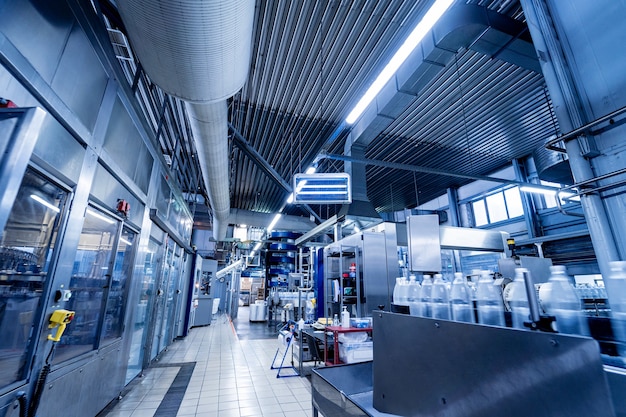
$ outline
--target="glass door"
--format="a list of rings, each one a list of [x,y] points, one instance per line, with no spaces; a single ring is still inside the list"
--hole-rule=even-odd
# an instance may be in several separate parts
[[[164,255],[161,268],[161,273],[157,283],[155,311],[154,332],[152,342],[151,360],[155,359],[158,354],[160,353],[164,346],[162,342],[164,338],[164,330],[166,298],[165,294],[169,284],[171,268],[171,264],[173,256],[173,250],[169,241],[164,250]]]
[[[136,299],[130,301],[136,303],[133,317],[132,339],[126,377],[126,383],[128,383],[142,371],[144,358],[146,351],[146,343],[148,339],[149,329],[150,313],[153,309],[156,301],[155,293],[156,289],[156,281],[158,265],[157,259],[160,248],[160,244],[150,238],[147,249],[144,253],[142,275],[137,278],[140,282],[140,290]]]
[[[32,331],[39,319],[41,308],[41,300],[50,271],[64,206],[67,199],[67,193],[30,168],[23,177],[0,237],[0,336],[0,393],[12,384],[26,378],[30,363],[33,338]]]

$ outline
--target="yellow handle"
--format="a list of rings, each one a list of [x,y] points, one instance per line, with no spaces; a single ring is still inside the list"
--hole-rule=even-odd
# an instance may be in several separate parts
[[[48,340],[55,341],[53,342],[58,342],[60,339],[66,327],[66,324],[62,323],[60,324],[58,324],[57,330],[55,335],[54,336],[50,335],[52,334],[48,335]]]
[[[53,328],[58,327],[55,336],[48,335],[48,339],[55,342],[59,341],[68,323],[70,323],[74,317],[75,313],[74,311],[60,309],[54,311],[51,315],[49,322],[49,328]]]

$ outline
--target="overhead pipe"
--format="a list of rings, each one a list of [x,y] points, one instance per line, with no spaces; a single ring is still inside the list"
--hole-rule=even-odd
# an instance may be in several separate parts
[[[255,1],[250,0],[197,1],[191,0],[116,0],[118,9],[128,33],[131,44],[144,70],[153,82],[168,94],[187,102],[192,132],[196,145],[214,219],[213,236],[215,240],[223,240],[226,236],[230,208],[229,187],[229,163],[226,100],[242,88],[248,76],[251,54],[251,44]]]

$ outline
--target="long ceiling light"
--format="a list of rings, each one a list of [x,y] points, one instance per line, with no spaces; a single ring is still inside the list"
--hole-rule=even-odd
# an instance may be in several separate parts
[[[87,208],[86,213],[93,217],[103,221],[109,224],[113,224],[116,222],[115,221],[89,208]]]
[[[420,21],[402,45],[387,64],[345,120],[349,124],[353,124],[360,116],[398,69],[418,45],[435,24],[454,2],[454,0],[437,0]]]
[[[273,230],[274,226],[275,226],[282,215],[281,213],[277,213],[272,220],[267,229],[268,232]]]
[[[34,194],[30,194],[30,198],[43,205],[56,213],[60,213],[60,209],[44,199]]]

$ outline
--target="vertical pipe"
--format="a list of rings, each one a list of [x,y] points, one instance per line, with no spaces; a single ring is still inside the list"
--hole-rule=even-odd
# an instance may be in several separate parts
[[[531,239],[536,237],[535,219],[533,206],[531,203],[531,197],[526,193],[520,193],[521,195],[522,204],[524,213],[524,217],[527,229],[528,238]],[[527,182],[526,177],[522,171],[522,167],[517,159],[513,159],[512,164],[515,174],[516,180],[522,182]]]
[[[555,111],[560,125],[564,130],[569,131],[584,124],[584,116],[580,104],[580,97],[577,92],[574,83],[547,6],[544,0],[520,0],[535,47],[538,53],[543,74],[555,107]],[[581,197],[581,203],[585,216],[600,270],[603,276],[607,277],[610,273],[609,262],[619,259],[617,248],[604,206],[599,195],[589,194]],[[594,178],[591,165],[582,155],[579,140],[570,140],[565,144],[574,180],[578,182]]]

